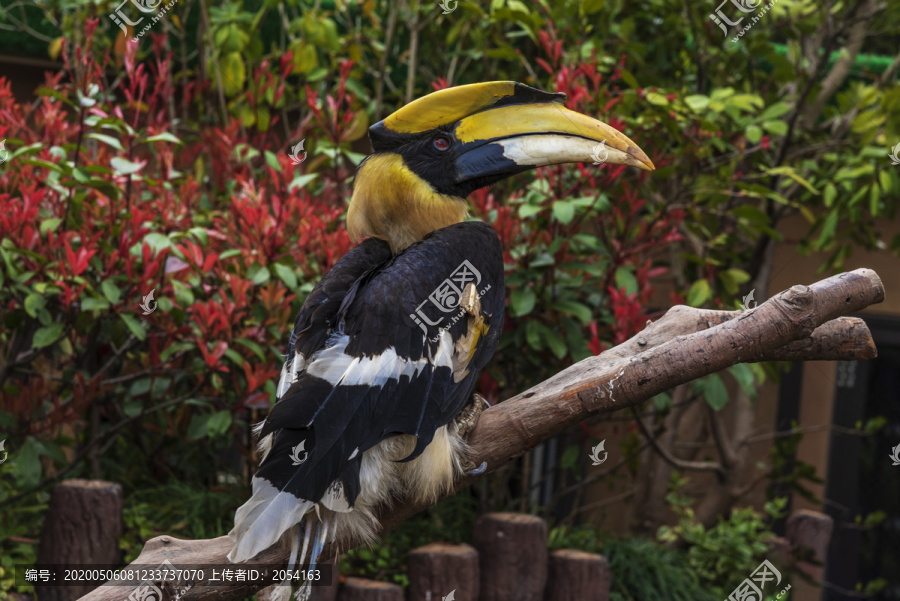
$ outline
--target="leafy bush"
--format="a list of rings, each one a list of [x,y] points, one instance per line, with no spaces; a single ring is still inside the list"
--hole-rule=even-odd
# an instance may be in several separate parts
[[[765,504],[766,516],[760,514],[751,507],[733,509],[727,519],[721,518],[713,528],[706,528],[694,520],[694,513],[690,506],[694,500],[679,495],[678,490],[687,482],[675,475],[667,499],[679,522],[674,526],[664,526],[659,529],[658,540],[668,543],[677,543],[686,547],[688,562],[693,572],[719,597],[726,596],[756,569],[770,551],[772,546],[766,541],[776,535],[769,531],[765,518],[772,520],[780,518],[787,503],[787,498],[780,498]]]
[[[550,550],[563,549],[577,549],[604,555],[610,563],[611,581],[611,600],[618,601],[716,601],[721,598],[713,592],[692,568],[686,553],[657,544],[652,541],[640,538],[604,537],[595,529],[588,527],[558,527],[551,530],[548,543]]]

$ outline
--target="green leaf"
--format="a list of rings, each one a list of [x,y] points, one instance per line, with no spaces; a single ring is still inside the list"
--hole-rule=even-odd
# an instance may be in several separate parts
[[[712,374],[705,380],[704,395],[706,400],[710,407],[717,411],[724,407],[728,401],[728,394],[724,384],[721,378],[718,374]]]
[[[110,303],[104,298],[97,298],[89,297],[81,300],[81,310],[86,311],[105,310],[110,307]]]
[[[668,100],[664,95],[657,92],[647,92],[645,96],[646,100],[651,104],[658,106],[666,106],[669,104]]]
[[[788,104],[783,102],[777,102],[766,108],[766,109],[759,117],[759,121],[768,121],[777,119],[791,111],[792,107]]]
[[[573,301],[560,300],[553,303],[553,309],[563,313],[575,316],[585,325],[591,324],[592,319],[592,313],[589,307],[581,303]]]
[[[40,460],[40,455],[44,454],[43,447],[39,441],[33,437],[29,436],[21,447],[13,451],[7,450],[9,458],[14,458],[13,468],[13,472],[18,488],[27,489],[34,487],[40,480],[42,472],[42,468]]]
[[[49,231],[55,231],[59,225],[62,221],[62,218],[49,218],[42,221],[40,227],[40,231],[42,235],[47,233]]]
[[[694,282],[694,283],[689,290],[687,297],[687,303],[691,306],[698,307],[705,303],[711,296],[711,289],[708,281],[704,279],[701,279]]]
[[[231,411],[226,410],[222,410],[211,415],[207,424],[207,434],[211,437],[216,437],[225,434],[230,428],[232,421]]]
[[[123,405],[123,413],[128,417],[135,417],[141,414],[143,407],[141,400],[133,397],[129,397],[124,400]]]
[[[64,327],[63,323],[56,322],[47,326],[39,328],[35,333],[33,338],[32,345],[35,348],[42,348],[51,345],[59,339],[63,332]]]
[[[298,189],[304,189],[306,185],[317,177],[317,174],[313,173],[311,174],[307,174],[299,175],[292,180],[288,187],[288,192],[292,192],[295,188]]]
[[[128,175],[136,173],[142,169],[144,165],[119,157],[115,157],[110,160],[110,167],[119,175]]]
[[[565,342],[558,332],[545,326],[543,330],[544,337],[552,353],[559,359],[564,358],[568,353],[568,349]]]
[[[751,124],[746,127],[746,136],[748,141],[753,144],[756,144],[760,142],[762,135],[762,130],[758,125]]]
[[[143,242],[149,245],[155,253],[158,253],[165,249],[172,247],[172,241],[165,235],[158,232],[151,232],[144,237]]]
[[[699,113],[705,110],[709,105],[710,99],[704,95],[690,95],[684,98],[686,104],[696,113]]]
[[[522,204],[519,208],[519,219],[527,219],[540,212],[545,208],[539,205],[526,204]]]
[[[24,304],[26,312],[33,318],[37,318],[38,311],[44,308],[46,301],[45,297],[36,293],[31,293],[25,298]]]
[[[105,297],[109,300],[111,304],[115,305],[119,303],[121,299],[121,292],[119,289],[111,280],[107,279],[101,283],[101,289]]]
[[[793,167],[786,166],[776,167],[778,168],[765,169],[766,173],[770,175],[785,175],[796,181],[812,193],[816,195],[821,193],[813,187],[809,182],[798,174],[796,172]]]
[[[147,333],[142,324],[130,313],[120,313],[119,315],[129,329],[135,336],[138,340],[143,341],[146,339]]]
[[[270,278],[269,270],[263,266],[257,263],[255,263],[249,267],[247,275],[255,285],[260,285],[268,281]]]
[[[754,374],[752,370],[747,364],[742,363],[734,365],[729,368],[729,371],[746,394],[751,395],[755,395],[756,391],[754,384]]]
[[[652,398],[655,408],[660,411],[664,411],[670,408],[672,403],[671,395],[665,392],[657,395]]]
[[[579,445],[570,445],[564,451],[560,459],[560,466],[564,469],[572,469],[576,465],[580,449]]]
[[[121,152],[124,152],[124,149],[120,141],[116,138],[103,134],[93,132],[86,135],[87,138],[95,139],[104,143],[112,147]]]
[[[209,422],[211,416],[208,414],[203,414],[201,415],[193,415],[190,423],[188,427],[188,439],[193,441],[198,440],[206,436]]]
[[[782,136],[786,135],[788,130],[788,124],[782,121],[764,121],[761,126],[767,131],[773,135]]]
[[[296,290],[298,283],[296,275],[292,269],[285,265],[276,262],[272,267],[276,276],[284,282],[290,290]]]
[[[281,173],[282,169],[278,160],[276,155],[270,151],[266,150],[264,153],[265,160],[268,165],[277,172]]]
[[[156,142],[163,141],[172,143],[177,144],[184,144],[181,140],[172,134],[167,132],[163,132],[146,138],[143,142]]]
[[[635,294],[638,290],[638,283],[631,267],[622,266],[617,269],[615,275],[616,288],[620,289],[624,288],[626,295],[630,295]]]
[[[756,108],[762,107],[764,103],[761,97],[755,94],[736,94],[729,97],[726,103],[732,106],[735,106],[746,111],[752,111]]]
[[[240,52],[230,52],[221,58],[220,63],[223,90],[227,96],[231,97],[236,95],[241,92],[244,88],[246,76],[246,68],[242,56]]]
[[[529,287],[523,288],[519,287],[512,290],[510,297],[514,317],[519,317],[530,314],[534,308],[536,300],[536,295],[533,289]]]
[[[568,224],[573,220],[575,213],[575,205],[568,201],[556,201],[553,205],[553,215],[556,220],[564,224]]]
[[[837,192],[836,187],[830,182],[826,184],[824,191],[824,203],[827,208],[829,208],[833,205],[835,200],[837,197]]]
[[[816,249],[822,249],[830,243],[834,237],[839,218],[839,214],[838,211],[833,209],[829,214],[825,220],[822,231],[816,243]]]
[[[541,336],[541,330],[539,322],[531,320],[526,323],[526,340],[529,346],[535,350],[539,351],[543,349],[543,342]]]

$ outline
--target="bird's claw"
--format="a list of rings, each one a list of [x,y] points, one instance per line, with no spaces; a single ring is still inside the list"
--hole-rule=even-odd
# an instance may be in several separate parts
[[[457,433],[464,441],[474,428],[481,414],[485,408],[489,408],[490,404],[480,395],[475,392],[471,403],[466,406],[456,419]]]
[[[474,469],[469,471],[468,474],[471,476],[477,476],[483,474],[486,470],[487,466],[487,462],[482,462],[481,465]]]

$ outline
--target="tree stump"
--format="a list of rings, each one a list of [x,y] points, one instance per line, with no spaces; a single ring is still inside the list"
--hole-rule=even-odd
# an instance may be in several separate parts
[[[544,601],[609,601],[611,577],[608,560],[603,556],[578,550],[564,549],[555,551],[550,554],[548,579]]]
[[[337,597],[339,581],[339,562],[336,558],[321,563],[331,566],[331,582],[318,585],[311,588],[311,601],[335,601]]]
[[[514,513],[492,513],[481,516],[476,522],[473,537],[473,544],[479,553],[480,581],[480,601],[542,601],[547,578],[547,524],[536,516]]]
[[[437,542],[417,548],[410,553],[408,559],[408,575],[410,583],[407,593],[407,601],[440,601],[454,591],[454,597],[460,601],[477,601],[479,597],[479,553],[470,545]]]
[[[351,577],[346,580],[337,598],[340,601],[403,601],[403,589],[398,585],[366,579]]]
[[[119,484],[105,481],[72,479],[64,481],[54,487],[40,538],[37,564],[52,564],[57,566],[79,564],[112,567],[119,567],[121,556],[117,540],[123,531],[123,506],[122,489]],[[42,587],[37,590],[40,601],[73,601],[98,587],[90,585]]]
[[[786,538],[791,542],[792,554],[812,560],[820,565],[805,561],[798,562],[797,567],[808,575],[817,580],[822,580],[823,566],[826,558],[833,527],[833,519],[828,515],[818,512],[807,510],[800,510],[793,513],[788,519],[786,527]]]

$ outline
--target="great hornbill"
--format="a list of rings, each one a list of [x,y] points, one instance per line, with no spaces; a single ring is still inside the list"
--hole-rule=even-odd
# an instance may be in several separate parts
[[[400,493],[435,501],[462,471],[471,468],[457,418],[473,391],[478,374],[495,352],[502,327],[505,294],[503,254],[498,236],[489,224],[467,220],[467,196],[475,190],[537,166],[591,161],[604,142],[608,162],[653,170],[653,163],[631,140],[610,126],[564,107],[565,94],[544,92],[515,82],[491,82],[444,89],[410,103],[368,129],[374,152],[359,165],[347,217],[350,238],[364,240],[337,262],[312,291],[296,319],[277,391],[278,399],[265,421],[257,426],[263,460],[252,481],[253,495],[235,514],[230,561],[245,562],[291,531],[291,568],[303,543],[298,565],[303,566],[312,537],[311,567],[329,536],[342,544],[374,542],[379,525],[373,508]],[[304,585],[297,598],[305,598],[310,590]]]

